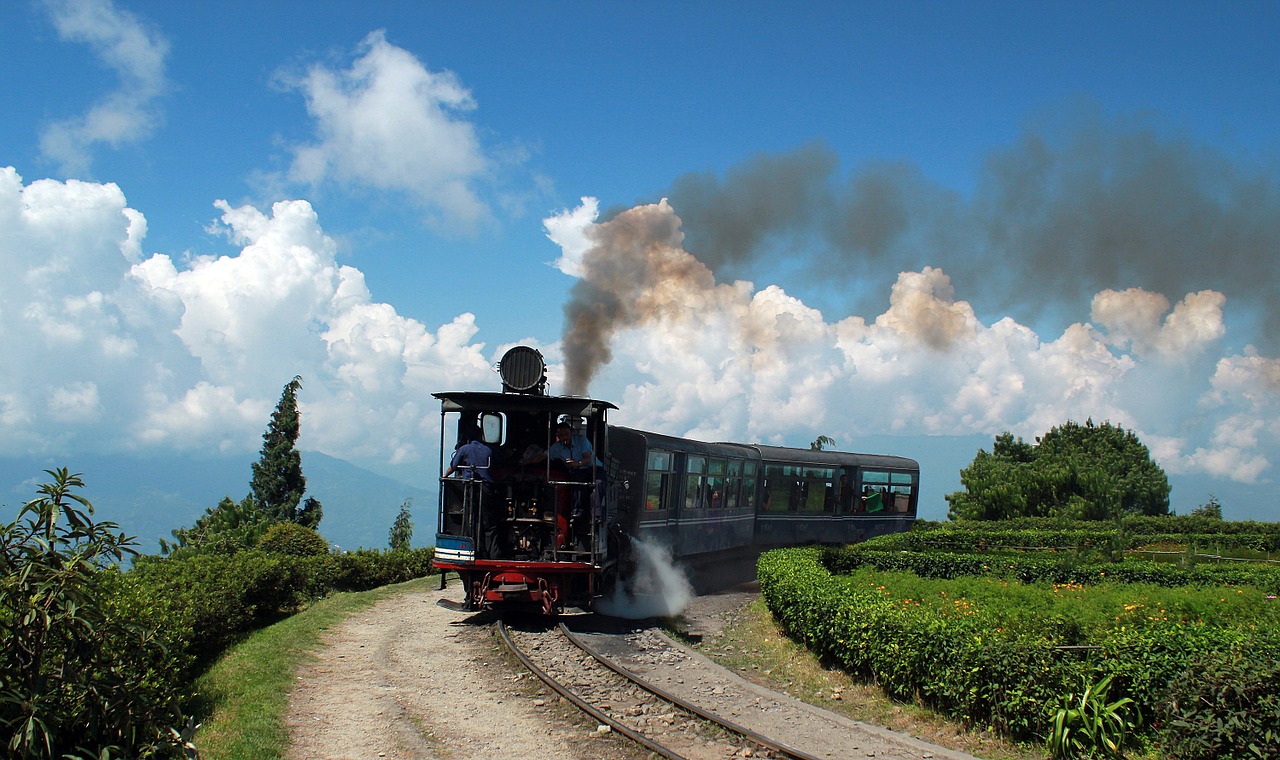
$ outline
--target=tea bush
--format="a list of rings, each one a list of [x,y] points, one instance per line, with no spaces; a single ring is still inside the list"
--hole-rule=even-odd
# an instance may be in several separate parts
[[[1208,652],[1196,658],[1169,683],[1167,698],[1161,702],[1156,717],[1160,724],[1159,741],[1167,756],[1181,758],[1280,758],[1280,646],[1275,638],[1264,641],[1250,638],[1226,651]]]
[[[138,557],[133,570],[123,575],[123,582],[133,596],[167,604],[168,626],[175,640],[196,666],[208,662],[244,633],[273,621],[331,592],[365,590],[432,574],[432,548],[397,552],[362,551],[339,555],[299,556],[287,553],[273,553],[257,549],[227,555],[193,554],[177,557]],[[283,546],[297,546],[295,532],[312,530],[291,524],[280,524]]]
[[[323,556],[329,554],[329,544],[316,530],[294,522],[278,522],[270,526],[258,542],[256,548],[269,554],[297,557]]]
[[[891,697],[918,700],[969,723],[993,726],[1018,739],[1047,736],[1064,696],[1106,679],[1115,700],[1132,699],[1136,715],[1159,715],[1170,700],[1170,685],[1225,651],[1276,651],[1280,633],[1280,603],[1259,588],[1122,583],[1100,570],[1089,585],[1077,582],[1023,584],[1014,573],[1002,576],[978,555],[964,555],[957,564],[948,557],[865,551],[861,555],[875,555],[888,570],[849,561],[857,553],[808,548],[769,552],[762,556],[757,569],[764,599],[787,632],[826,659],[867,680],[879,683]],[[1264,678],[1252,696],[1262,704],[1274,704],[1277,690]],[[1207,710],[1216,721],[1238,721],[1224,706]],[[1250,733],[1259,746],[1268,747],[1268,733]],[[823,562],[831,561],[844,575],[835,575]],[[1159,736],[1149,724],[1143,729],[1148,737]],[[952,572],[960,565],[972,571],[968,575]]]
[[[1049,518],[1023,518],[993,521],[962,521],[942,523],[918,521],[910,532],[898,535],[895,540],[901,548],[916,549],[932,548],[971,552],[981,547],[1023,547],[1076,550],[1082,547],[1104,548],[1119,538],[1125,550],[1156,544],[1164,544],[1226,550],[1244,549],[1265,553],[1280,553],[1280,524],[1245,521],[1226,521],[1198,516],[1129,516],[1117,521],[1066,521]]]
[[[974,552],[962,553],[923,549],[915,550],[903,549],[899,536],[884,536],[858,545],[825,549],[822,562],[835,573],[844,573],[861,566],[909,572],[926,577],[951,579],[966,576],[990,575],[1011,578],[1027,583],[1038,582],[1093,585],[1104,582],[1150,583],[1170,587],[1190,585],[1248,585],[1275,594],[1280,593],[1280,567],[1237,563],[1226,565],[1199,564],[1188,567],[1131,558],[1118,562],[1079,561],[1070,554],[1049,555],[1038,553],[1007,554]]]

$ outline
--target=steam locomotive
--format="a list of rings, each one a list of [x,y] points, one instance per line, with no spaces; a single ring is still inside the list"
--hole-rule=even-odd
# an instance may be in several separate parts
[[[618,408],[605,400],[546,394],[545,361],[536,349],[519,345],[505,353],[497,367],[502,380],[502,392],[463,391],[432,394],[441,402],[439,522],[434,563],[442,573],[457,572],[466,598],[450,605],[468,611],[486,608],[529,608],[555,615],[570,607],[585,608],[638,573],[638,543],[665,547],[701,591],[751,579],[758,554],[770,548],[808,544],[841,544],[908,529],[917,514],[919,464],[903,457],[732,443],[708,443],[608,424],[607,415]]]

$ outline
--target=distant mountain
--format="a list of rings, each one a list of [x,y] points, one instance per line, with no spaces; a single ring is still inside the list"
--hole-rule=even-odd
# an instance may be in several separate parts
[[[256,453],[231,457],[175,456],[144,458],[125,455],[85,455],[62,459],[0,457],[0,520],[13,521],[21,505],[37,496],[36,487],[50,479],[43,470],[63,467],[81,474],[86,486],[81,493],[94,504],[96,519],[115,521],[126,534],[137,536],[142,553],[158,553],[160,538],[169,539],[173,529],[189,526],[225,496],[238,500],[248,494],[252,463],[257,459]],[[436,494],[317,452],[303,452],[303,470],[308,486],[307,494],[320,500],[324,508],[320,531],[331,543],[347,548],[387,548],[389,531],[403,501],[411,498],[414,529],[413,546],[429,546],[435,538]]]
[[[375,473],[342,460],[315,452],[303,452],[303,471],[307,479],[308,495],[319,499],[323,506],[323,517],[320,528],[325,537],[344,548],[387,548],[389,532],[403,502],[412,498],[410,509],[413,516],[413,546],[428,546],[433,545],[436,531],[437,503],[436,493]]]

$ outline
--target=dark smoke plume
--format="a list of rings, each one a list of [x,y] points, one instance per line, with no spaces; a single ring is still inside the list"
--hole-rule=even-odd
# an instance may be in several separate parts
[[[1065,125],[1028,129],[1017,143],[989,155],[970,199],[931,182],[909,164],[881,165],[861,169],[842,181],[834,176],[835,154],[817,144],[784,155],[752,159],[726,173],[723,183],[701,173],[676,180],[668,199],[685,224],[685,248],[723,278],[753,278],[753,269],[787,242],[802,238],[809,248],[787,247],[786,256],[805,258],[807,270],[827,282],[890,282],[902,271],[918,271],[926,264],[944,269],[952,278],[961,297],[990,312],[1014,310],[1022,320],[1059,307],[1078,315],[1098,290],[1138,287],[1162,293],[1172,299],[1210,287],[1224,293],[1237,305],[1263,310],[1271,334],[1280,334],[1280,306],[1272,297],[1280,281],[1280,178],[1274,170],[1247,169],[1216,150],[1183,136],[1164,136],[1140,120],[1106,120],[1092,112]],[[882,307],[878,304],[849,304],[850,310]]]
[[[756,280],[781,258],[792,270],[854,294],[851,284],[874,285],[870,292],[886,294],[899,272],[941,268],[978,312],[1012,316],[1024,323],[1068,313],[1074,322],[1099,290],[1141,288],[1176,299],[1209,288],[1227,295],[1229,308],[1262,314],[1266,329],[1258,344],[1271,351],[1280,343],[1280,206],[1280,177],[1275,170],[1247,169],[1216,150],[1182,135],[1167,136],[1139,119],[1107,119],[1088,108],[1085,114],[1054,125],[1028,128],[1016,143],[989,155],[970,198],[932,182],[907,163],[867,166],[842,179],[836,175],[837,156],[819,143],[781,155],[755,157],[728,171],[721,182],[709,174],[688,174],[674,181],[669,206],[637,206],[596,227],[593,247],[566,310],[566,356],[573,392],[582,392],[598,367],[610,360],[609,341],[616,330],[643,322],[664,278],[696,277],[711,283],[739,278]],[[878,314],[886,303],[847,303],[848,313]]]
[[[641,324],[666,310],[679,308],[679,301],[671,299],[670,292],[681,293],[686,288],[710,288],[715,286],[714,276],[709,269],[681,249],[683,237],[679,220],[664,201],[658,204],[637,207],[623,211],[611,219],[593,226],[588,232],[592,245],[582,259],[582,277],[573,287],[565,311],[565,331],[563,345],[566,367],[566,393],[585,394],[591,379],[599,368],[611,360],[610,341],[618,330]]]

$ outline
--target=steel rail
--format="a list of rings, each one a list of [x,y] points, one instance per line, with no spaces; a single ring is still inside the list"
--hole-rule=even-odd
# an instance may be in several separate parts
[[[815,756],[765,736],[702,708],[646,680],[642,677],[590,648],[562,622],[558,625],[566,637],[580,649],[593,657],[597,662],[661,699],[669,702],[704,719],[742,736],[768,749],[779,752],[794,760],[823,760]]]
[[[497,624],[499,633],[505,645],[521,662],[526,668],[540,679],[555,692],[601,723],[609,726],[611,730],[620,734],[668,760],[688,760],[673,750],[657,743],[630,728],[593,706],[571,691],[534,663],[515,643],[511,638],[504,621],[499,619]]]

